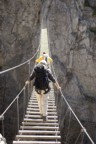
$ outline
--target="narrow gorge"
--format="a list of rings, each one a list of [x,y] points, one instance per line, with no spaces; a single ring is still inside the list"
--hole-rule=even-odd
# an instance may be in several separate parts
[[[53,59],[54,70],[55,70],[58,81],[61,87],[62,91],[68,102],[96,144],[96,87],[96,24],[96,0],[0,0],[0,71],[2,71],[15,66],[24,62],[31,58],[37,50],[39,46],[40,40],[40,34],[42,23],[47,28],[48,32],[48,40],[50,55]],[[28,77],[29,72],[28,70],[29,66],[30,65],[26,64],[9,72],[0,75],[0,115],[5,110],[21,89]],[[81,129],[73,115],[69,111],[67,105],[63,102],[59,92],[55,89],[57,110],[59,119],[59,123],[61,138],[61,143],[65,144],[64,140],[66,139],[66,143],[70,144],[74,144],[78,135]],[[4,124],[5,134],[8,144],[11,144],[16,134],[17,129],[16,126],[16,105],[14,105],[12,109],[11,108],[5,116]],[[83,144],[91,144],[87,137],[84,134]],[[31,70],[34,66],[36,56],[31,63]],[[82,136],[79,142],[76,144],[81,144],[82,140]],[[0,121],[0,130],[2,126],[2,121]],[[22,104],[20,105],[21,111],[23,110]],[[22,121],[22,114],[21,119]],[[0,133],[3,131],[1,130]]]

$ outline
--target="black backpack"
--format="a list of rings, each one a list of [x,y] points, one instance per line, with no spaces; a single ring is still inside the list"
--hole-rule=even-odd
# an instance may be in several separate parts
[[[48,73],[47,69],[45,68],[46,67],[40,64],[38,64],[34,69],[34,70],[36,74],[36,76],[34,84],[36,92],[39,94],[41,93],[41,89],[42,90],[46,91],[44,92],[45,94],[49,92],[50,90],[49,84]]]

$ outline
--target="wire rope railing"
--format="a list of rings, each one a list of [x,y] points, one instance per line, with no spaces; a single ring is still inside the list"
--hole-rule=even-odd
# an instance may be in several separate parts
[[[36,56],[40,49],[40,45],[39,45],[37,50],[35,54],[32,56],[34,57],[32,57],[26,61],[18,65],[11,68],[7,69],[3,71],[0,71],[0,74],[2,74],[10,71],[22,66],[28,63],[29,63],[30,66],[30,61]]]
[[[20,95],[23,91],[25,86],[24,86],[18,94],[9,105],[0,116],[0,119],[3,121],[2,126],[2,134],[4,137],[4,116],[6,113],[17,99],[17,102],[18,102],[17,98],[18,99]],[[18,109],[17,110],[18,112]],[[17,115],[18,115],[18,114],[17,113]],[[19,120],[18,121],[19,123]]]
[[[1,119],[4,115],[9,109],[12,105],[17,99],[19,95],[23,92],[25,85],[18,94],[10,104],[0,116]]]
[[[15,114],[15,116],[17,120],[16,119],[17,123],[17,132],[19,129],[21,115],[20,117],[20,107],[23,107],[23,111],[22,113],[24,114],[21,114],[24,119],[26,109],[30,95],[31,95],[32,87],[30,86],[32,86],[30,82],[30,84],[26,85],[28,84],[25,84],[18,94],[16,96],[4,111],[1,113],[0,117],[1,123],[2,121],[1,126],[2,130],[1,132],[4,137],[5,135],[5,130],[4,132],[5,127],[4,124],[6,124],[5,121],[5,114],[8,114],[8,110],[11,109],[12,106],[16,105],[16,109],[15,111],[17,111],[17,117]],[[39,51],[40,47],[41,46],[39,46],[36,52],[33,57],[28,60],[25,62],[21,64],[11,68],[4,71],[0,72],[0,74],[2,74],[6,72],[10,71],[14,69],[22,66],[23,65],[28,63],[29,66],[28,71],[28,77],[30,76],[31,70],[31,61],[34,57],[35,59],[35,57]],[[23,95],[22,100],[23,100],[22,104],[20,103],[19,103],[21,96],[22,95]],[[26,95],[26,89],[28,94],[28,97],[24,96]],[[33,73],[34,68],[34,66],[32,71]],[[18,106],[21,105],[23,106]],[[28,79],[29,81],[29,78]],[[16,101],[16,104],[15,103]]]
[[[4,137],[4,116],[11,107],[16,101],[17,105],[16,108],[17,106],[17,132],[19,130],[19,126],[20,122],[19,119],[20,121],[19,110],[19,99],[21,94],[23,93],[23,103],[24,101],[23,106],[23,114],[24,112],[23,117],[24,117],[26,106],[27,106],[25,100],[25,95],[26,83],[25,85],[17,95],[9,105],[0,116],[0,120],[2,120],[2,134]]]
[[[77,116],[71,107],[67,100],[62,92],[61,88],[60,91],[59,89],[60,94],[68,107],[71,112],[75,118],[76,120],[79,124],[82,130],[86,135],[92,144],[95,144],[91,137],[84,126],[82,124]],[[57,82],[58,83],[57,77],[55,72],[53,64],[52,65],[52,70],[54,75]],[[77,138],[77,140],[78,140],[78,139]],[[76,142],[75,141],[75,143],[76,143]]]

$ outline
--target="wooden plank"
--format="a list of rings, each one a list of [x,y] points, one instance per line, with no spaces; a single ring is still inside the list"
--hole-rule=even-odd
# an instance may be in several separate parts
[[[56,141],[13,141],[13,144],[62,144],[60,142]]]

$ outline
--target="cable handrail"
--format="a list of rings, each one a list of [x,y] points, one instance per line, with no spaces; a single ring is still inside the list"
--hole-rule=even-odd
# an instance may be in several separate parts
[[[25,84],[21,90],[14,99],[5,110],[0,116],[1,119],[7,111],[12,105],[19,96],[23,91],[23,89],[24,91],[27,84]],[[34,66],[32,72],[32,74],[35,66],[35,65]],[[31,59],[32,59],[32,58],[31,57]]]
[[[88,137],[92,144],[95,144],[91,137],[90,136],[85,128],[82,124],[79,119],[76,115],[75,113],[69,104],[64,95],[65,94],[63,94],[61,89],[59,89],[60,92],[62,97],[63,97],[64,100],[67,105],[74,116],[78,122],[82,129]],[[53,64],[52,63],[52,68],[55,76],[56,78],[57,83],[58,82],[57,79],[57,77],[54,70]]]
[[[19,119],[20,117],[19,117],[19,101],[18,100],[21,93],[24,92],[24,94],[23,97],[25,97],[25,90],[27,85],[25,81],[25,84],[19,93],[16,95],[16,97],[13,99],[13,101],[9,104],[9,106],[4,110],[4,112],[0,115],[0,120],[2,120],[2,132],[4,137],[4,124],[3,124],[3,121],[4,121],[4,114],[6,113],[15,101],[17,101],[17,126],[19,131]],[[30,61],[29,61],[29,69],[30,69]],[[32,71],[33,74],[34,66]],[[29,78],[27,79],[28,82]],[[30,75],[30,73],[29,74]],[[32,58],[31,58],[32,59]],[[35,66],[35,65],[34,65]],[[30,71],[30,70],[29,70]],[[28,93],[29,93],[29,92]],[[25,106],[24,106],[25,107]]]
[[[5,110],[0,116],[1,119],[4,115],[12,105],[19,96],[23,91],[24,90],[26,85],[25,84],[21,90],[14,99]]]
[[[73,111],[71,107],[64,96],[61,90],[60,91],[60,92],[67,105],[74,116],[82,128],[82,129],[86,134],[92,143],[93,144],[95,144],[90,136],[83,125],[82,124],[79,119],[76,115],[74,111]]]
[[[26,61],[18,65],[11,68],[7,69],[3,71],[0,71],[0,74],[2,74],[12,70],[22,66],[23,65],[30,62],[37,54],[39,51],[40,45],[39,45],[37,50],[35,54],[32,56],[34,57],[32,57]]]

